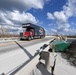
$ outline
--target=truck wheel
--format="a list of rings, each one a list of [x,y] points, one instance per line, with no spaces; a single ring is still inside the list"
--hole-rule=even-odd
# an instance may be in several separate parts
[[[41,40],[42,36],[40,36],[40,38]]]
[[[32,41],[34,38],[35,37],[31,37]]]
[[[23,40],[21,37],[20,40]]]
[[[31,39],[31,37],[28,37],[29,42]]]

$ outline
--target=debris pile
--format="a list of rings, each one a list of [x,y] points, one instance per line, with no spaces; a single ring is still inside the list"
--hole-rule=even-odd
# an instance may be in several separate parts
[[[67,59],[70,63],[72,65],[76,67],[76,40],[72,41],[72,42],[68,48],[68,50],[66,54],[67,58]]]

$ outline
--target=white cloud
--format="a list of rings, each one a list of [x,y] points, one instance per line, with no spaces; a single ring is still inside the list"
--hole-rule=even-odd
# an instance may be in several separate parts
[[[63,6],[63,10],[68,18],[72,16],[76,16],[76,0],[68,0],[68,4],[67,2],[65,6]]]
[[[51,30],[53,33],[57,33],[57,30],[52,28]]]
[[[37,20],[36,19],[32,14],[23,12],[21,14],[19,11],[15,10],[12,12],[8,11],[7,13],[3,12],[0,13],[1,20],[5,22],[6,24],[10,24],[10,25],[15,24],[13,23],[17,21],[19,23],[27,23],[25,22],[37,23]]]
[[[21,24],[24,23],[30,22],[31,23],[35,23],[35,25],[38,21],[32,14],[27,12],[26,14],[26,11],[32,9],[30,8],[39,9],[43,9],[45,3],[46,3],[51,0],[0,0],[0,21],[1,25],[2,25],[7,28],[12,32],[22,30],[21,28]]]
[[[29,8],[42,9],[44,5],[44,0],[18,0],[23,3],[26,8],[26,5],[29,10]]]
[[[61,34],[72,34],[70,33],[75,34],[76,29],[75,31],[75,29],[70,29],[70,26],[73,24],[70,25],[68,21],[69,18],[71,17],[75,17],[76,15],[76,0],[68,0],[68,2],[63,6],[63,10],[61,11],[56,11],[52,14],[50,15],[54,16],[54,20],[55,19],[57,24],[57,28],[55,29],[51,29],[51,31],[56,32],[56,29],[58,33]],[[51,19],[50,17],[49,19]],[[48,17],[48,16],[47,15],[47,17]]]
[[[69,35],[76,35],[76,29],[68,29],[66,33]]]
[[[54,16],[50,13],[48,11],[47,15],[48,19],[54,19]]]
[[[0,17],[3,22],[4,23],[8,24],[13,25],[13,21],[12,23],[7,17],[6,19],[6,13],[3,13],[1,10],[0,13]]]
[[[0,0],[0,7],[1,9],[10,10],[14,9],[17,10],[21,11],[28,10],[32,8],[39,9],[43,9],[43,7],[45,3],[51,1],[49,0]]]
[[[13,31],[11,32],[17,31],[18,31],[18,32],[22,30],[21,28],[21,24],[31,22],[29,23],[33,23],[36,24],[37,22],[36,18],[31,14],[30,13],[20,12],[16,10],[12,11],[14,12],[8,11],[6,12],[8,13],[1,11],[0,12],[1,12],[0,15],[1,21],[3,26],[9,30],[11,31],[9,32]]]
[[[58,21],[63,22],[67,22],[67,18],[64,12],[65,11],[57,12],[58,11],[54,12],[54,16]]]
[[[15,12],[11,12],[10,15],[11,16],[13,17],[9,19],[13,19],[11,20],[15,21],[23,23],[27,23],[25,22],[29,23],[27,22],[36,23],[37,23],[37,20],[36,19],[32,14],[23,12],[24,13],[20,13],[19,11],[13,11]]]
[[[28,6],[38,9],[40,9],[38,8],[42,9],[44,5],[44,1],[42,0],[34,0],[30,1],[32,0],[27,0],[27,3],[26,3],[26,0],[25,3],[27,4],[28,4]],[[28,2],[28,1],[29,1],[30,2]],[[30,3],[30,4],[29,5],[29,3]]]

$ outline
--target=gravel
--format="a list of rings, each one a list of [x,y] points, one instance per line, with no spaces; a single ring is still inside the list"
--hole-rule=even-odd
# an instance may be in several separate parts
[[[67,60],[72,66],[76,67],[76,40],[72,41],[73,42],[69,45],[68,49],[69,50],[65,53],[61,53],[64,54],[61,56],[65,56],[63,55],[65,54],[66,54],[66,58],[64,59],[68,59]]]

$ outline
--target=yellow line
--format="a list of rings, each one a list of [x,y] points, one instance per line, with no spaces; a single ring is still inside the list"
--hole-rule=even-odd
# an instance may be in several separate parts
[[[0,44],[0,46],[5,46],[10,45],[16,43],[14,42],[9,42],[11,43],[6,43]]]
[[[1,46],[6,46],[16,44],[14,41],[13,42],[9,42],[1,44],[0,45]],[[18,43],[23,43],[23,41],[18,41]]]
[[[0,44],[0,48],[2,46],[6,46],[16,44],[13,40],[12,42],[7,42]],[[36,40],[26,41],[16,41],[19,43],[31,42],[34,42],[38,40],[42,40],[40,39],[34,39]]]

